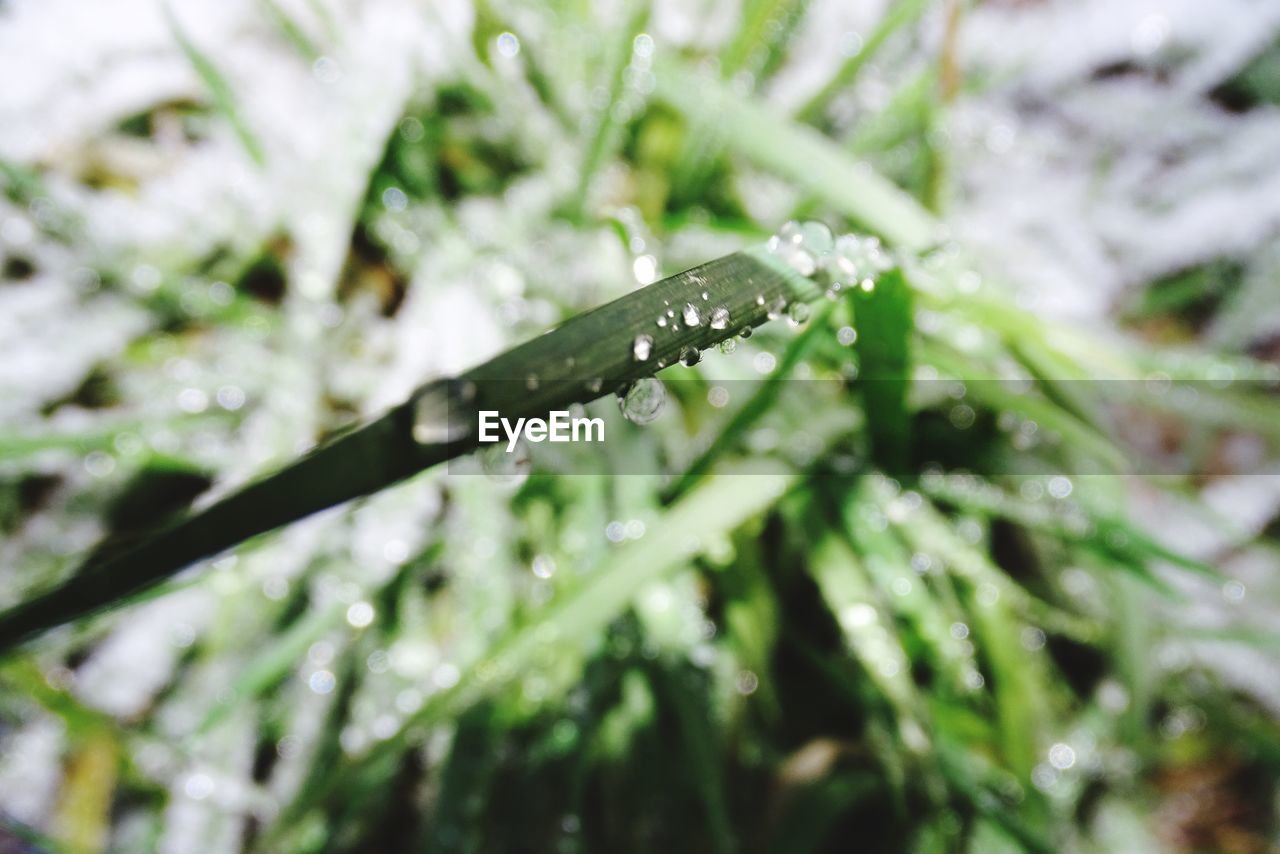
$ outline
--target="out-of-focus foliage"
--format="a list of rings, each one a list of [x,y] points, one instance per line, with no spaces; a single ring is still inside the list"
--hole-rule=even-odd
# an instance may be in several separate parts
[[[75,145],[39,154],[6,137],[0,233],[13,340],[0,394],[0,605],[9,606],[170,519],[400,401],[423,380],[455,372],[651,280],[755,243],[795,215],[882,237],[902,267],[674,373],[663,417],[622,434],[595,474],[521,476],[489,457],[490,476],[432,473],[247,543],[110,614],[78,621],[0,660],[0,842],[70,850],[844,850],[853,839],[872,850],[1263,850],[1276,836],[1277,724],[1275,385],[1275,224],[1262,215],[1215,255],[1151,257],[1142,216],[1109,202],[1100,221],[1135,223],[1114,274],[1121,329],[1085,328],[1025,309],[1022,282],[985,258],[981,225],[994,205],[953,213],[991,183],[991,152],[1041,156],[1060,139],[1027,119],[1026,139],[988,112],[987,92],[1020,84],[964,59],[962,33],[995,34],[1019,4],[857,3],[851,19],[823,4],[764,0],[679,11],[666,4],[369,4],[364,17],[331,3],[277,1],[239,10],[270,59],[226,59],[247,37],[180,4],[154,25],[172,65],[151,101],[107,100]],[[1089,55],[1087,76],[1116,115],[1125,107],[1115,79],[1207,75],[1156,15],[1135,24],[1122,58]],[[1206,109],[1231,109],[1261,139],[1275,120],[1274,49],[1265,43],[1196,86]],[[1124,126],[1096,144],[1093,180],[1135,196]],[[1009,222],[1032,222],[1056,202],[1029,185],[1007,200]],[[1027,116],[1054,111],[1040,99],[1066,60],[1026,71]],[[1127,441],[1187,474],[1155,479],[1121,449]],[[1107,254],[1082,238],[1058,242],[1063,269]],[[685,476],[610,475],[651,457]],[[1052,209],[1041,231],[1077,236]],[[1203,174],[1175,174],[1188,198]],[[1093,108],[1068,90],[1062,110]]]

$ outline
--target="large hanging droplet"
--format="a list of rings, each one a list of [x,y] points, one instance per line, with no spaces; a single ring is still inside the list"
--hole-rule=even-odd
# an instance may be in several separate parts
[[[691,346],[687,346],[681,349],[680,356],[681,363],[687,367],[691,367],[697,364],[701,359],[701,352],[697,347]]]
[[[795,302],[788,309],[788,316],[789,322],[793,327],[798,327],[807,322],[810,316],[810,308],[806,303],[800,302]]]
[[[715,330],[722,330],[727,328],[730,322],[730,315],[728,309],[722,305],[713,309],[710,318],[710,327]]]
[[[666,398],[666,389],[660,381],[652,377],[646,377],[633,382],[619,394],[619,407],[624,417],[635,424],[648,424],[659,416],[665,404]]]
[[[701,322],[701,315],[698,307],[691,303],[686,303],[682,313],[682,317],[686,325],[693,327],[698,327]]]

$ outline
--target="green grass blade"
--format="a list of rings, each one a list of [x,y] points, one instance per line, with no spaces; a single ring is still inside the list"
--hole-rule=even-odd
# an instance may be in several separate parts
[[[898,246],[909,249],[923,249],[939,241],[939,224],[915,199],[868,167],[850,158],[836,143],[809,128],[791,123],[733,92],[722,83],[670,60],[658,65],[656,94],[692,121],[703,115],[713,116],[733,150],[821,198],[841,214]]]
[[[608,97],[606,105],[598,111],[597,119],[586,148],[580,175],[576,201],[578,215],[584,214],[592,182],[606,158],[616,146],[621,136],[620,122],[617,113],[617,107],[621,101],[626,84],[624,72],[632,57],[634,38],[642,31],[649,16],[649,3],[645,0],[633,0],[624,17],[624,24],[615,36],[615,42],[609,46],[604,62],[606,70],[605,78]]]
[[[259,0],[266,13],[292,47],[306,60],[313,62],[322,55],[315,43],[289,14],[274,0]]]
[[[911,342],[914,325],[912,294],[900,269],[895,268],[878,277],[870,290],[859,286],[851,291],[856,326],[859,332],[855,345],[859,361],[858,385],[862,393],[873,456],[880,467],[887,471],[899,473],[905,470],[911,451],[911,421],[906,405],[911,369]]]
[[[211,706],[197,728],[197,733],[202,733],[213,727],[243,701],[257,697],[281,681],[305,656],[307,649],[329,631],[340,624],[345,607],[341,602],[328,608],[311,612],[297,621],[285,632],[275,638],[271,646],[247,664],[236,681],[230,695]]]
[[[209,91],[216,107],[229,122],[244,148],[257,165],[265,165],[265,153],[260,142],[242,115],[235,92],[225,77],[210,58],[186,35],[168,3],[163,6],[168,25],[183,53]]]
[[[686,346],[706,349],[744,329],[766,323],[772,300],[809,301],[817,298],[817,285],[788,268],[761,246],[725,257],[661,281],[578,316],[454,379],[433,382],[387,414],[193,516],[181,521],[129,551],[98,564],[89,565],[59,587],[0,614],[0,651],[52,627],[104,609],[157,583],[195,561],[323,509],[383,489],[423,469],[473,449],[477,444],[474,418],[463,421],[462,432],[443,439],[422,437],[422,424],[452,432],[462,411],[497,410],[510,417],[535,416],[600,397],[676,362]],[[695,299],[703,306],[725,306],[732,322],[720,330],[707,323],[656,336],[649,359],[638,361],[632,352],[635,335],[659,332],[654,320],[671,305],[678,306]],[[475,389],[473,400],[459,398],[463,388]]]
[[[903,27],[907,26],[920,17],[930,4],[931,0],[899,0],[893,3],[856,53],[848,58],[830,80],[802,106],[797,115],[802,121],[813,122],[820,118],[833,98],[852,84],[861,71],[893,34]]]

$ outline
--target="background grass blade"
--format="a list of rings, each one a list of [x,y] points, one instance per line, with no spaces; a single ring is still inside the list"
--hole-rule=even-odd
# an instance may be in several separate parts
[[[787,122],[762,107],[735,94],[719,82],[668,59],[657,68],[657,95],[680,111],[689,121],[708,114],[715,117],[731,149],[816,195],[853,222],[906,249],[923,249],[939,241],[939,228],[929,213],[915,200],[865,165],[852,160],[835,143],[813,130]]]

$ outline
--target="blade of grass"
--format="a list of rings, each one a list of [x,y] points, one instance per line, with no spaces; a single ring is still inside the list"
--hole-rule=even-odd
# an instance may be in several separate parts
[[[274,0],[259,0],[265,12],[290,44],[304,59],[313,62],[321,56],[320,50],[295,20]]]
[[[723,130],[730,148],[823,199],[835,210],[895,245],[908,249],[923,249],[939,241],[939,225],[917,201],[864,164],[855,161],[834,142],[809,128],[791,123],[735,93],[718,80],[693,71],[667,56],[657,66],[656,95],[690,119],[710,115]]]
[[[798,0],[748,0],[743,6],[741,26],[720,54],[718,69],[720,79],[743,85],[746,91],[756,91],[761,81],[769,76],[794,32],[807,4]],[[678,207],[692,205],[705,196],[714,169],[726,152],[727,136],[713,114],[686,116],[686,129],[679,154],[671,170],[671,182]]]
[[[632,58],[634,39],[643,29],[648,19],[650,4],[645,0],[633,0],[623,16],[624,23],[615,36],[615,41],[609,45],[604,61],[606,87],[609,94],[605,106],[597,112],[597,119],[586,148],[580,174],[576,203],[578,217],[584,216],[592,181],[607,156],[615,149],[621,134],[617,112],[626,86],[626,68]]]
[[[890,7],[865,40],[858,51],[848,58],[826,84],[801,107],[796,116],[801,120],[812,123],[820,119],[833,98],[852,84],[865,65],[874,57],[893,34],[918,19],[929,5],[932,0],[897,0]]]
[[[344,603],[337,603],[325,609],[308,612],[306,616],[296,621],[288,630],[274,638],[271,646],[257,658],[247,663],[229,694],[210,707],[196,729],[197,734],[205,732],[213,727],[244,701],[257,697],[279,682],[304,659],[307,649],[329,631],[340,624],[345,608]]]
[[[1122,452],[1108,439],[1088,424],[1079,420],[1068,411],[1048,401],[1015,391],[994,380],[982,379],[966,385],[966,392],[996,412],[1016,412],[1047,430],[1058,434],[1068,448],[1079,449],[1103,467],[1105,473],[1119,473],[1129,470],[1129,462]],[[918,343],[921,360],[934,365],[945,373],[962,381],[970,377],[991,375],[980,368],[967,364],[964,357],[933,341],[923,340]]]
[[[162,5],[168,26],[183,53],[212,96],[215,106],[229,122],[245,150],[259,167],[265,164],[265,153],[258,139],[242,116],[238,100],[232,87],[213,61],[186,35],[168,2]]]
[[[813,281],[800,276],[762,247],[754,247],[673,276],[580,315],[454,379],[434,381],[378,419],[339,438],[284,469],[173,525],[125,553],[85,567],[61,586],[0,614],[0,651],[49,628],[104,609],[160,581],[193,562],[318,511],[379,490],[477,447],[475,411],[496,410],[508,417],[545,416],[547,412],[608,394],[676,362],[685,347],[703,349],[767,320],[771,301],[812,301],[819,292]],[[632,350],[636,335],[660,332],[654,321],[670,305],[680,306],[693,299],[705,306],[726,307],[731,321],[723,330],[704,324],[655,335],[649,359],[637,360]]]
[[[911,419],[906,407],[907,392],[911,371],[911,342],[914,325],[912,294],[900,269],[895,268],[877,278],[872,288],[856,287],[851,292],[855,324],[859,333],[854,345],[859,359],[858,386],[862,394],[873,458],[883,470],[898,473],[905,471],[911,452]]]

